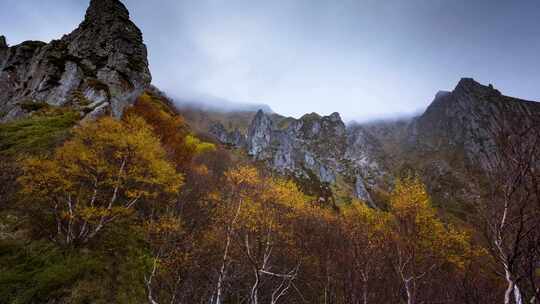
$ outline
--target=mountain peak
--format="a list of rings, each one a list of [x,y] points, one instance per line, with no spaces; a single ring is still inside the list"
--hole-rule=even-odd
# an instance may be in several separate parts
[[[457,85],[457,87],[464,86],[473,86],[480,85],[480,83],[479,83],[472,78],[464,77],[465,78],[461,78]]]
[[[124,19],[129,19],[129,12],[123,3],[118,0],[91,0],[85,16],[85,21],[90,22],[97,20],[105,20],[109,21],[117,18]]]
[[[453,92],[464,93],[475,93],[480,96],[497,95],[502,94],[494,88],[492,84],[486,85],[481,84],[472,78],[462,78],[459,82]]]
[[[331,114],[330,113],[329,117],[331,121],[336,122],[341,122],[342,120],[340,114],[337,112],[335,112]]]
[[[6,39],[6,37],[2,35],[0,35],[0,49],[6,48],[8,47]]]

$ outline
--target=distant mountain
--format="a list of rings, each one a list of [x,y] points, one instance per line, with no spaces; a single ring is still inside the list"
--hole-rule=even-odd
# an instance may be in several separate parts
[[[91,0],[84,21],[71,33],[49,43],[34,41],[27,41],[11,47],[7,45],[5,37],[0,37],[0,121],[7,121],[27,114],[42,104],[47,104],[59,106],[69,104],[80,110],[83,115],[97,116],[109,113],[119,117],[126,106],[133,103],[151,81],[151,75],[148,67],[147,50],[143,42],[142,33],[129,18],[129,12],[119,0]]]
[[[451,150],[455,152],[463,152],[467,162],[471,165],[478,165],[485,169],[489,159],[485,159],[485,155],[495,155],[495,137],[500,129],[516,127],[511,124],[519,124],[524,126],[539,123],[540,111],[540,103],[531,101],[523,100],[503,95],[491,85],[487,86],[482,85],[470,78],[463,78],[452,92],[439,92],[432,103],[427,109],[424,114],[414,120],[410,127],[408,141],[409,149],[414,149],[426,152],[430,151]]]
[[[467,200],[473,193],[470,173],[485,169],[488,156],[496,157],[495,136],[497,130],[512,121],[529,126],[540,121],[540,103],[505,96],[491,86],[484,86],[469,78],[463,78],[452,92],[439,92],[432,103],[423,114],[417,117],[391,121],[382,121],[346,126],[337,112],[327,117],[309,113],[299,119],[281,117],[277,119],[261,110],[254,116],[248,128],[243,130],[226,128],[223,121],[214,123],[210,131],[221,142],[244,149],[254,160],[263,162],[276,171],[298,177],[316,179],[320,183],[330,184],[336,197],[354,196],[372,205],[377,205],[376,194],[390,189],[395,176],[411,170],[423,177],[435,200],[457,205]]]

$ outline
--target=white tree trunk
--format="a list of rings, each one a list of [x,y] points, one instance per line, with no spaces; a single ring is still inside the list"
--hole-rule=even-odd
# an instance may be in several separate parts
[[[412,279],[408,279],[404,281],[404,284],[407,297],[407,304],[413,304],[415,303],[413,286],[411,286],[412,284]]]
[[[506,266],[505,267],[505,276],[507,283],[507,288],[505,292],[504,303],[505,304],[511,304],[512,302],[512,294],[513,294],[515,302],[515,304],[522,304],[523,302],[520,290],[518,286],[514,281],[510,272]]]
[[[226,277],[227,264],[229,257],[229,252],[234,226],[238,219],[242,203],[242,201],[239,201],[235,215],[228,228],[227,231],[226,243],[222,260],[222,263],[219,274],[216,288],[215,297],[211,300],[211,304],[221,304],[223,300],[223,284]]]

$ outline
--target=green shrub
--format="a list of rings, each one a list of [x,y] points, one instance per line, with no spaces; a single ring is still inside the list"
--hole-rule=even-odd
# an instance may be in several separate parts
[[[67,294],[70,286],[85,276],[89,276],[97,272],[100,264],[98,260],[93,257],[73,252],[63,252],[52,244],[45,242],[32,242],[28,244],[3,241],[0,244],[0,303],[28,303],[45,302],[52,299],[59,299]]]
[[[46,240],[32,240],[19,238],[18,240],[9,241],[0,238],[0,303],[22,304],[27,303],[69,303],[73,304],[84,303],[143,303],[146,297],[144,281],[144,275],[150,271],[151,263],[147,245],[142,238],[139,231],[125,227],[116,227],[107,231],[104,237],[93,243],[87,248],[61,248]]]
[[[52,111],[46,114],[34,116],[6,124],[0,124],[0,155],[13,155],[21,153],[30,153],[43,152],[49,150],[69,133],[69,131],[76,123],[80,118],[78,113],[71,111]]]

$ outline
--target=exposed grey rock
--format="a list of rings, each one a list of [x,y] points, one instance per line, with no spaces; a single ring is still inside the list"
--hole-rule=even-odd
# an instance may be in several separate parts
[[[437,94],[435,99],[422,116],[414,120],[410,128],[408,141],[409,149],[421,152],[438,151],[446,151],[456,155],[463,153],[469,165],[486,169],[491,158],[496,156],[496,145],[495,140],[499,129],[513,126],[504,126],[503,122],[509,123],[509,119],[518,121],[523,125],[531,125],[539,122],[540,114],[540,103],[518,99],[502,95],[499,91],[490,86],[484,86],[470,78],[463,78],[452,92],[441,92]]]
[[[273,122],[269,116],[265,114],[262,110],[259,110],[254,118],[252,123],[248,131],[247,140],[247,144],[248,154],[256,159],[263,159],[267,157],[266,151],[270,146],[273,130]]]
[[[293,138],[289,137],[287,133],[279,130],[274,130],[272,134],[275,146],[280,148],[275,150],[272,161],[271,160],[272,165],[277,171],[282,172],[292,172],[296,169],[295,154],[295,150]]]
[[[129,12],[119,0],[92,0],[82,23],[73,32],[47,44],[42,42],[28,41],[6,49],[5,39],[0,39],[0,120],[8,120],[24,114],[19,105],[23,102],[45,102],[52,105],[65,105],[71,102],[74,95],[78,94],[86,97],[90,103],[96,106],[108,103],[108,112],[119,118],[126,106],[132,104],[135,99],[150,84],[151,76],[148,67],[146,46],[143,44],[142,33],[129,19]]]
[[[108,114],[110,104],[107,102],[102,102],[104,103],[100,104],[94,108],[84,117],[83,122],[86,121],[92,121],[100,117],[102,117]]]
[[[495,140],[496,129],[503,127],[500,123],[510,116],[521,124],[529,126],[540,122],[540,103],[521,100],[505,96],[491,86],[484,86],[471,79],[462,79],[452,92],[439,91],[433,102],[420,117],[362,124],[346,127],[337,113],[322,117],[314,113],[305,115],[299,119],[287,118],[280,123],[261,111],[254,117],[246,137],[248,152],[254,159],[263,161],[271,168],[279,172],[305,178],[316,178],[321,182],[337,185],[344,183],[352,189],[356,197],[372,207],[377,207],[373,197],[373,190],[390,190],[393,183],[393,174],[419,174],[438,203],[472,202],[476,191],[471,184],[471,174],[466,171],[469,166],[484,168],[496,157]],[[223,142],[232,142],[230,134],[222,130],[223,136],[215,136]]]
[[[297,177],[308,178],[316,177],[321,183],[337,184],[340,176],[347,177],[344,179],[355,181],[350,185],[352,189],[356,189],[355,195],[371,206],[375,206],[366,185],[373,189],[383,186],[384,166],[378,163],[378,158],[370,153],[382,153],[375,138],[366,138],[368,134],[357,129],[348,130],[337,112],[327,116],[320,116],[314,113],[305,115],[299,119],[287,119],[288,123],[284,128],[278,128],[269,115],[260,110],[255,116],[248,130],[246,147],[248,154],[256,160],[264,161],[273,169],[284,174],[291,174]],[[234,137],[232,133],[227,131],[221,124],[216,124],[211,129],[211,133],[215,135],[217,139],[226,144],[232,144]],[[371,182],[365,184],[366,179]]]
[[[373,208],[377,208],[376,204],[373,201],[364,183],[364,181],[362,177],[357,175],[355,183],[355,193],[357,198],[364,202],[369,206]]]
[[[384,167],[385,159],[386,155],[378,140],[371,135],[363,126],[355,126],[348,129],[347,146],[345,153],[345,158],[351,162],[359,175],[362,177],[362,183],[365,183],[371,187],[375,187],[383,183],[384,176],[388,173]]]
[[[224,126],[220,123],[214,123],[210,128],[209,132],[217,138],[221,143],[232,146],[237,147],[245,147],[246,143],[246,139],[244,135],[237,129],[233,131],[227,131]]]
[[[225,144],[230,144],[229,137],[229,133],[221,123],[214,123],[210,128],[209,132],[213,135],[221,142]]]

